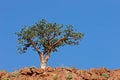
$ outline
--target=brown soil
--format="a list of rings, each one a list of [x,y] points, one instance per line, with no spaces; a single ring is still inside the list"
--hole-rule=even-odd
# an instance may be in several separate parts
[[[54,68],[48,67],[44,70],[40,68],[30,67],[32,68],[25,68],[12,72],[0,71],[0,80],[120,80],[120,69],[114,70],[109,70],[105,68],[93,68],[89,70],[81,70],[74,68]]]

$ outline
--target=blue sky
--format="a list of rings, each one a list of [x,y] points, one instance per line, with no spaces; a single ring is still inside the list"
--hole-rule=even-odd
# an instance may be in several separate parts
[[[49,66],[55,67],[59,67],[63,65],[66,66],[72,66],[81,69],[97,68],[101,67],[105,67],[111,69],[113,69],[120,68],[120,0],[18,0],[0,0],[0,30],[1,28],[0,35],[0,45],[1,43],[0,50],[0,70],[4,70],[11,71],[15,69],[18,69],[27,66],[27,67],[31,66],[35,66],[39,67],[39,58],[37,53],[30,50],[25,54],[21,55],[16,53],[17,51],[17,36],[13,33],[17,31],[18,31],[25,25],[29,26],[32,25],[39,20],[43,19],[44,18],[49,22],[56,22],[59,24],[72,24],[76,30],[77,29],[80,32],[84,33],[85,35],[84,37],[78,46],[69,46],[63,47],[59,49],[59,52],[55,53],[52,54],[47,64]]]

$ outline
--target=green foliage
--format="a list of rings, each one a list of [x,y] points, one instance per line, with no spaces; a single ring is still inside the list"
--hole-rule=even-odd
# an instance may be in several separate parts
[[[53,78],[53,80],[58,80],[58,75],[56,73]]]
[[[66,80],[71,80],[73,78],[71,74],[69,74],[66,76]]]
[[[9,80],[9,78],[5,78],[4,80]]]
[[[105,73],[102,74],[103,77],[108,78],[109,76],[109,74]]]
[[[15,77],[19,75],[20,73],[17,71],[15,71],[11,73],[10,77]]]
[[[55,23],[47,23],[45,19],[42,19],[42,20],[38,22],[34,25],[28,27],[24,26],[21,30],[21,31],[15,33],[18,37],[18,44],[19,44],[18,48],[18,52],[21,53],[25,53],[29,47],[31,47],[37,51],[37,53],[39,48],[39,51],[45,53],[43,54],[47,54],[49,52],[53,52],[58,51],[58,48],[65,45],[78,45],[80,39],[82,39],[83,35],[82,33],[78,32],[77,32],[74,30],[72,25],[69,25],[65,26]]]

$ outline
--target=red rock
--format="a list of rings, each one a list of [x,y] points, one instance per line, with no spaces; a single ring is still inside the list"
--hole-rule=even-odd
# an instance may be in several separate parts
[[[54,80],[55,75],[57,75],[58,79],[57,77],[57,80],[66,80],[66,78],[69,74],[70,76],[71,74],[72,78],[71,80],[120,80],[120,69],[114,70],[109,70],[105,68],[97,68],[96,70],[96,68],[88,70],[80,70],[72,68],[53,68],[49,67],[45,69],[37,68],[24,68],[18,71],[19,73],[19,75],[15,76],[13,76],[13,72],[9,73],[8,73],[5,71],[0,71],[0,79],[4,80],[8,78],[10,80],[19,80],[17,79],[24,80]],[[106,76],[107,73],[108,76]],[[103,75],[104,73],[105,75]]]
[[[53,69],[54,68],[48,67],[44,70],[48,72],[53,72],[55,70]]]
[[[105,73],[109,72],[109,70],[105,68],[93,68],[89,70],[90,73],[94,73],[98,75],[103,75],[101,74]]]
[[[7,72],[3,70],[4,71],[0,71],[0,78],[6,74]]]
[[[19,73],[24,74],[22,75],[27,75],[32,74],[32,72],[30,68],[24,68],[20,70]]]
[[[110,78],[107,80],[120,80],[120,70],[113,70],[115,71],[111,71],[110,74]]]
[[[32,72],[37,74],[41,74],[44,73],[44,70],[40,68],[34,68],[36,69],[32,69]]]

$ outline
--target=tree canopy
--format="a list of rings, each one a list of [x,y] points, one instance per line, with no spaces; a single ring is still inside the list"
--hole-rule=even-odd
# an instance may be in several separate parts
[[[43,54],[44,57],[46,57],[46,55],[50,55],[51,51],[52,52],[58,51],[58,48],[62,46],[69,45],[78,45],[80,40],[82,39],[83,35],[83,33],[78,32],[75,30],[74,30],[72,25],[68,25],[64,26],[65,25],[57,24],[56,22],[52,23],[48,23],[45,19],[41,19],[43,20],[39,21],[34,25],[28,27],[24,26],[19,32],[16,32],[16,33],[18,37],[18,44],[19,44],[18,48],[18,52],[21,53],[25,53],[29,47],[33,48],[38,54]]]
[[[66,26],[60,25],[56,23],[47,23],[45,19],[42,19],[42,20],[38,22],[34,25],[28,27],[28,29],[25,25],[21,30],[21,31],[16,33],[18,36],[18,43],[20,44],[18,49],[19,53],[25,53],[30,46],[34,48],[32,49],[37,49],[34,47],[36,47],[40,50],[42,51],[40,52],[44,52],[44,55],[48,50],[51,51],[58,51],[58,48],[62,46],[69,45],[78,45],[80,39],[82,39],[83,35],[82,33],[79,33],[75,31],[74,30],[72,25],[68,25]]]

